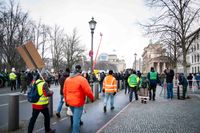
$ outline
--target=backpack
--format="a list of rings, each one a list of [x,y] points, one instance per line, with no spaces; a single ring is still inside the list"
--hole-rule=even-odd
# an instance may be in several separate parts
[[[30,89],[27,94],[27,99],[30,103],[34,103],[38,102],[38,101],[40,97],[39,93],[38,92],[37,85],[42,82],[44,81],[39,81],[37,84],[34,80],[34,82],[31,86]]]
[[[142,89],[143,88],[147,88],[148,86],[148,80],[146,79],[144,79],[141,84]]]

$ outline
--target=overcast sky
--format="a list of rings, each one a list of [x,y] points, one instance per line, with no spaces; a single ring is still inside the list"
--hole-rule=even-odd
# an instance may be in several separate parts
[[[22,9],[29,12],[30,16],[33,20],[37,20],[41,19],[43,24],[44,23],[52,26],[56,24],[64,28],[66,33],[72,33],[73,29],[76,28],[78,29],[78,34],[80,37],[81,43],[86,46],[87,50],[87,54],[91,47],[91,34],[88,22],[89,22],[93,16],[97,23],[96,28],[94,32],[94,56],[95,56],[100,39],[100,32],[102,32],[103,36],[99,54],[105,52],[109,54],[115,53],[120,58],[124,58],[128,67],[132,67],[135,58],[133,53],[137,53],[137,59],[141,57],[143,50],[149,43],[149,38],[142,37],[142,29],[137,25],[138,21],[145,22],[150,16],[150,12],[144,5],[143,0],[20,0],[20,4]]]

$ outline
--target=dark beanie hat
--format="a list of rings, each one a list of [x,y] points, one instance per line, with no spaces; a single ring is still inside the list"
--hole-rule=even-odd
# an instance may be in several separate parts
[[[76,65],[75,68],[75,72],[77,73],[81,73],[82,72],[81,67],[80,65]]]

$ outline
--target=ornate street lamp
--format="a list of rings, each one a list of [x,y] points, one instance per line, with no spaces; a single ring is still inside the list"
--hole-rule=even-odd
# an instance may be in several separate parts
[[[136,58],[137,54],[136,53],[134,54],[135,58],[135,72],[136,70]]]
[[[93,36],[96,25],[97,22],[95,21],[93,17],[92,16],[92,20],[88,22],[90,23],[89,24],[91,32],[91,49],[89,53],[89,55],[91,58],[91,65],[90,68],[91,66],[90,71],[91,69],[90,81],[92,84],[93,80],[92,76],[93,74]]]

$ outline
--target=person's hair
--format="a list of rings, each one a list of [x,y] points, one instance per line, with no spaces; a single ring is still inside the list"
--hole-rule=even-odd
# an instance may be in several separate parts
[[[77,73],[81,73],[82,72],[81,67],[80,65],[76,65],[75,68],[75,72]]]
[[[109,74],[112,75],[113,74],[113,70],[109,70]]]
[[[70,74],[70,68],[67,67],[65,70],[65,72],[69,72]]]
[[[132,74],[136,74],[136,71],[134,70],[132,70]]]
[[[40,74],[38,72],[35,77],[35,81],[36,80],[40,79]]]

